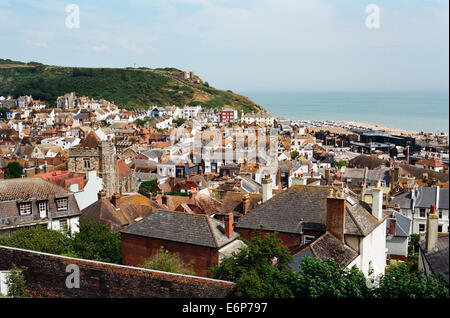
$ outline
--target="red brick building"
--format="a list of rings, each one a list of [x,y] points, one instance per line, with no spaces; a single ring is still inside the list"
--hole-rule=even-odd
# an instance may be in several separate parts
[[[198,215],[172,211],[158,210],[141,221],[121,231],[123,265],[139,266],[144,263],[146,259],[155,254],[163,247],[171,253],[177,253],[182,260],[187,263],[194,261],[193,268],[198,276],[207,276],[207,270],[218,265],[221,258],[230,256],[235,251],[245,246],[241,240],[236,239],[240,236],[233,231],[233,218],[228,216],[224,224],[206,215]]]

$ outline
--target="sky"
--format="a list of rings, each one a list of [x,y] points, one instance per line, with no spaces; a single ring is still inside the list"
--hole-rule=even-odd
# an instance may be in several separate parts
[[[374,91],[449,91],[449,9],[448,0],[253,0],[103,0],[94,1],[75,0],[71,2],[51,0],[0,0],[0,57],[27,62],[34,61],[52,65],[93,67],[173,67],[194,72],[214,87],[242,92]],[[367,28],[366,21],[373,12],[366,12],[366,6],[374,3],[379,9],[379,28]],[[66,21],[73,21],[73,11],[66,12],[66,6],[75,4],[79,10],[79,28],[68,27]]]

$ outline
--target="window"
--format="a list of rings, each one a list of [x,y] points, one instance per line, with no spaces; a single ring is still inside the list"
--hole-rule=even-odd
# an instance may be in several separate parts
[[[84,160],[84,168],[86,169],[90,169],[91,167],[91,163],[90,159],[86,158],[82,159]]]
[[[421,217],[425,217],[425,208],[420,208],[420,212],[419,216]]]
[[[68,205],[68,201],[67,198],[63,198],[65,199],[57,199],[56,202],[57,209],[58,211],[67,210]]]
[[[315,237],[314,236],[304,235],[303,238],[303,244],[307,244],[313,241],[314,241]]]
[[[47,203],[45,202],[40,202],[38,203],[39,213],[41,214],[45,214],[47,211]]]
[[[425,230],[425,224],[419,224],[419,230],[420,232],[424,232]]]
[[[443,232],[443,225],[439,224],[441,225],[438,225],[438,232]]]
[[[442,211],[439,211],[439,219],[442,219]]]
[[[19,205],[19,209],[20,215],[30,215],[31,213],[31,203],[29,202],[27,203],[22,203]]]
[[[67,220],[62,220],[59,222],[60,226],[60,230],[63,230],[68,228],[68,224]]]

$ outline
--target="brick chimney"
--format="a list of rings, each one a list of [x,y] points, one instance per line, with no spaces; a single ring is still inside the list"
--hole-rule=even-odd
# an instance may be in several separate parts
[[[228,211],[225,215],[224,221],[225,223],[225,235],[229,238],[230,238],[234,235],[234,231],[233,227],[234,219],[233,215],[231,211]]]
[[[120,200],[120,194],[116,193],[114,193],[111,199],[111,202],[117,210],[118,209],[120,208],[119,198]]]
[[[373,190],[372,195],[373,199],[372,200],[372,214],[377,220],[381,220],[383,215],[382,213],[383,205],[383,191],[381,187],[381,183],[380,180],[377,180],[376,186]]]
[[[344,242],[345,217],[346,215],[346,200],[342,192],[337,193],[332,189],[327,199],[327,207],[326,226],[326,230],[332,234],[337,238],[343,242]]]
[[[248,211],[250,207],[250,201],[249,194],[245,194],[243,197],[242,208],[242,213],[243,215],[247,214]]]
[[[396,224],[396,219],[395,214],[392,214],[392,215],[389,221],[390,221],[389,226],[388,234],[392,236],[396,235],[395,234]]]
[[[426,251],[429,252],[437,248],[438,234],[438,216],[436,213],[436,207],[433,203],[430,207],[430,212],[428,215],[427,221],[426,238]]]
[[[173,191],[175,183],[175,177],[171,176],[169,178],[169,185],[171,189],[171,191]]]
[[[166,194],[162,195],[162,204],[166,206],[167,206],[168,202],[168,198]]]
[[[106,192],[103,190],[102,190],[98,192],[98,200],[102,200],[102,199],[106,198]]]

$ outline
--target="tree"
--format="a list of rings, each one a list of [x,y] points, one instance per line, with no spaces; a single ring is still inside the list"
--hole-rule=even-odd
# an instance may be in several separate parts
[[[338,263],[333,258],[326,262],[318,258],[313,258],[305,255],[299,268],[298,277],[294,285],[294,296],[299,297],[316,298],[320,297],[331,298],[364,298],[370,296],[370,291],[366,284],[366,279],[363,273],[355,266],[350,269],[345,268]]]
[[[7,168],[5,171],[4,176],[5,179],[20,178],[23,173],[23,168],[20,164],[19,162],[14,161],[8,163]]]
[[[140,267],[168,272],[190,275],[196,275],[196,274],[192,267],[193,263],[193,259],[190,264],[185,262],[176,254],[170,252],[161,247],[157,254],[156,254],[151,257],[146,259],[144,263]]]
[[[391,263],[386,269],[385,274],[380,277],[379,282],[379,286],[374,291],[375,297],[384,298],[449,298],[449,282],[443,275],[437,276],[425,276],[422,270],[411,270],[406,263]]]
[[[19,268],[14,264],[13,267],[10,272],[7,276],[6,280],[6,284],[8,288],[8,291],[7,296],[13,298],[25,298],[27,295],[27,291],[25,288],[25,280],[23,276],[22,270]]]
[[[108,226],[96,220],[87,218],[80,221],[80,231],[71,238],[71,246],[72,252],[80,258],[120,264],[122,256],[120,233],[113,233]]]
[[[286,266],[292,259],[288,248],[282,245],[282,241],[276,238],[277,234],[267,234],[261,240],[261,233],[257,232],[251,240],[247,242],[248,247],[240,250],[231,257],[223,259],[217,267],[210,269],[213,278],[231,281],[235,282],[237,287],[237,296],[244,297],[258,298],[265,297],[293,297],[290,284],[294,280],[295,272],[290,268]]]
[[[174,122],[177,126],[178,127],[182,126],[185,122],[186,120],[183,118],[179,118],[177,119],[172,121],[173,124]]]
[[[347,167],[349,166],[349,162],[344,160],[339,160],[341,161],[334,161],[332,164],[332,166],[337,168],[339,169],[344,166]]]
[[[291,159],[294,160],[299,154],[299,152],[295,150],[293,151],[292,151],[290,155],[291,155]]]
[[[145,196],[149,192],[153,193],[158,191],[157,185],[158,187],[157,179],[156,179],[149,181],[145,181],[140,184],[138,192],[143,195]]]
[[[63,233],[49,229],[44,226],[36,226],[17,230],[12,233],[11,237],[0,237],[0,245],[8,246],[47,253],[54,254],[58,254],[58,255],[70,252],[70,243],[67,237]]]

